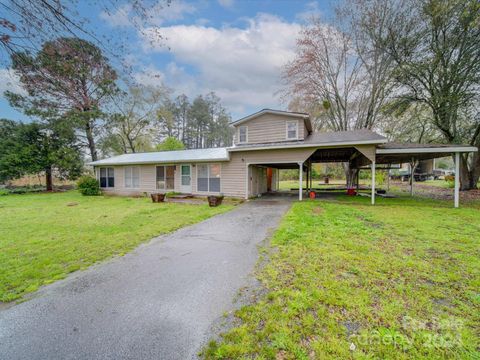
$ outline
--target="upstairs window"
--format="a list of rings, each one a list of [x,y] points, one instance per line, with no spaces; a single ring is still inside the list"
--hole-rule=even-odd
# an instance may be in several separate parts
[[[138,167],[125,167],[125,188],[139,188],[140,182],[140,168]]]
[[[298,139],[298,121],[287,121],[286,124],[286,138],[289,139]]]
[[[99,174],[100,186],[102,188],[113,188],[114,186],[114,168],[110,167],[103,167],[98,170],[100,170]]]
[[[239,129],[239,143],[246,143],[247,141],[247,130],[248,132],[247,126],[240,126]]]

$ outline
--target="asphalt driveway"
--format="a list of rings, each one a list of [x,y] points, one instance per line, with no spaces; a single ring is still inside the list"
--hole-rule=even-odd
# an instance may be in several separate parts
[[[249,202],[231,211],[168,235],[157,238],[125,256],[77,273],[66,279],[43,288],[30,300],[7,309],[0,311],[0,359],[192,359],[211,335],[212,325],[219,321],[224,313],[233,308],[233,300],[241,287],[246,285],[257,258],[257,247],[278,224],[281,217],[289,207],[289,200],[270,199]]]

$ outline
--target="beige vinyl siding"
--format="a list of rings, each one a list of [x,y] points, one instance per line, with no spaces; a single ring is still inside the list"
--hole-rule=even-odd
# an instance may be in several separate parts
[[[247,164],[254,164],[282,162],[293,162],[291,163],[304,162],[315,150],[315,148],[301,148],[297,149],[289,149],[267,150],[232,152],[230,155],[230,161],[223,163],[222,170],[222,191],[226,196],[239,197],[245,197],[246,175],[246,168]],[[252,170],[253,166],[250,166],[250,174],[252,177]],[[249,196],[252,195],[250,191]]]
[[[287,121],[298,121],[298,139],[303,140],[306,133],[306,129],[304,120],[286,115],[269,114],[265,114],[236,126],[235,133],[235,144],[238,144],[239,134],[239,128],[242,126],[247,126],[247,139],[249,144],[254,143],[266,143],[271,142],[286,141],[286,125]]]
[[[266,174],[266,169],[255,165],[256,164],[263,164],[283,162],[293,162],[291,163],[304,162],[315,150],[315,148],[301,148],[297,149],[283,149],[231,152],[229,162],[221,162],[221,169],[220,192],[227,196],[244,198],[247,179],[246,174],[247,164],[250,164],[249,169],[250,175],[248,180],[249,184],[249,196],[254,196],[267,191]],[[104,189],[106,193],[129,196],[140,195],[145,193],[160,192],[165,190],[156,190],[156,165],[139,165],[140,171],[140,187],[133,189],[125,188],[124,181],[125,166],[114,166],[115,187],[112,189]],[[192,194],[201,195],[207,195],[208,193],[197,191],[197,170],[199,163],[191,163],[192,167]],[[180,165],[176,163],[175,168],[175,187],[174,191],[181,192]],[[272,181],[272,189],[276,189],[278,172],[274,171],[274,175]]]

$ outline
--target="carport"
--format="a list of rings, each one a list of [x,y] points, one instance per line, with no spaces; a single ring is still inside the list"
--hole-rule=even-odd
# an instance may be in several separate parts
[[[358,170],[367,169],[372,172],[371,189],[370,188],[371,204],[374,205],[376,193],[375,182],[375,172],[377,169],[377,165],[383,165],[380,169],[386,169],[390,168],[394,165],[405,163],[413,164],[420,160],[425,160],[449,156],[453,156],[455,161],[455,174],[460,174],[460,154],[478,151],[476,147],[461,145],[415,144],[409,143],[405,144],[393,143],[387,143],[378,145],[358,145],[342,147],[319,147],[313,150],[312,154],[304,161],[300,162],[282,161],[256,163],[250,163],[250,165],[276,169],[299,169],[299,180],[298,199],[302,201],[304,191],[308,191],[312,188],[312,164],[317,163],[348,162],[351,168],[357,169],[356,187],[359,187]],[[455,176],[454,197],[454,207],[459,207],[459,189],[460,187],[459,176]],[[306,189],[303,188],[304,173],[306,177],[307,183]],[[279,176],[276,176],[276,180],[279,181]],[[413,180],[412,182],[412,195],[413,193]]]
[[[319,148],[309,157],[305,163],[299,163],[299,200],[302,200],[303,173],[305,169],[307,180],[307,191],[312,189],[311,168],[313,163],[344,162],[348,162],[351,168],[359,170],[364,169],[368,169],[372,171],[371,190],[371,204],[375,205],[375,172],[377,169],[377,165],[384,165],[381,169],[388,169],[395,165],[403,164],[407,163],[411,164],[421,160],[426,160],[445,157],[450,155],[454,157],[455,167],[454,207],[458,207],[460,198],[459,194],[460,186],[459,176],[460,172],[460,154],[479,151],[476,147],[465,145],[412,144],[386,143],[377,146],[367,145],[359,145],[351,147],[333,148]],[[356,185],[358,190],[359,185],[358,170],[357,172]],[[411,183],[412,189],[411,193],[413,194],[413,180]],[[411,165],[411,170],[413,174],[413,168]]]

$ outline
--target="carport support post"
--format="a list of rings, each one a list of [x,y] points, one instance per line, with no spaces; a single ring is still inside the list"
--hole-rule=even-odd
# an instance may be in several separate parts
[[[457,208],[459,207],[459,190],[460,184],[459,180],[460,176],[460,153],[456,151],[455,156],[455,174],[454,193],[454,207]]]
[[[372,161],[371,168],[372,173],[371,180],[371,204],[374,205],[375,203],[375,172],[376,168],[375,165],[375,161]]]
[[[303,191],[302,187],[303,185],[303,162],[299,162],[298,165],[299,163],[299,201],[302,201]]]

